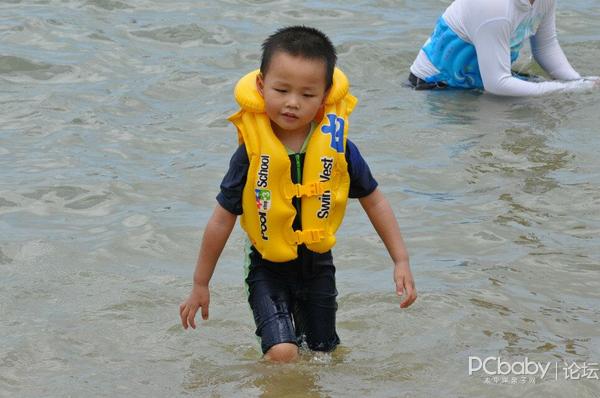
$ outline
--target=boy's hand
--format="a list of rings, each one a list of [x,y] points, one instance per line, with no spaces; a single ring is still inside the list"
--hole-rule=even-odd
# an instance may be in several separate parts
[[[407,262],[403,262],[401,263],[397,263],[394,268],[394,279],[396,286],[396,291],[399,296],[406,295],[400,304],[400,308],[405,308],[409,306],[416,300],[417,296],[414,280],[409,266]]]
[[[195,315],[199,308],[202,308],[201,314],[203,320],[208,320],[209,310],[210,295],[208,286],[204,286],[194,285],[189,297],[182,303],[181,302],[179,309],[182,324],[185,330],[190,326],[194,329],[196,328],[195,319]]]

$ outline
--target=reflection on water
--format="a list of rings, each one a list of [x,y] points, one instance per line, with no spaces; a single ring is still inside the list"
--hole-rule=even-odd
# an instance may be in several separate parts
[[[306,365],[293,365],[283,366],[264,365],[258,372],[256,378],[252,381],[252,385],[260,391],[260,397],[264,398],[287,397],[305,397],[316,398],[329,397],[318,384],[319,378],[318,369],[312,369]]]
[[[186,378],[184,385],[185,390],[195,394],[200,393],[204,396],[217,391],[223,391],[223,386],[230,383],[232,394],[240,387],[255,392],[258,397],[329,397],[325,386],[320,381],[320,373],[325,369],[339,365],[344,361],[343,357],[344,347],[334,354],[324,353],[314,353],[302,348],[300,360],[295,364],[276,365],[263,360],[257,360],[255,349],[249,349],[244,353],[236,349],[236,354],[241,354],[245,364],[240,364],[239,359],[234,362],[225,364],[219,359],[192,360]]]

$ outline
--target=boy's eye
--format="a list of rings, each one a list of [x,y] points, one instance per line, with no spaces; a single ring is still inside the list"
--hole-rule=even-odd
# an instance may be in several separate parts
[[[304,97],[311,98],[316,96],[313,94],[304,94]]]
[[[283,89],[279,89],[275,88],[274,90],[277,92],[282,93],[284,93],[288,90]]]

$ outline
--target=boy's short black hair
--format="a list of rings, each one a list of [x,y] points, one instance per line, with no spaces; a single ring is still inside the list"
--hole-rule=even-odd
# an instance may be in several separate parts
[[[333,74],[337,58],[336,51],[329,38],[324,33],[317,29],[305,26],[288,26],[280,29],[270,36],[263,42],[262,47],[263,52],[261,61],[260,70],[264,76],[267,72],[273,55],[278,51],[282,51],[294,56],[300,56],[309,59],[320,59],[326,62],[326,89],[330,88],[333,82]]]

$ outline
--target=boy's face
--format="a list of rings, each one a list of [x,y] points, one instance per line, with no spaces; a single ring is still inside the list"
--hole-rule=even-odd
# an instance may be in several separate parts
[[[278,51],[272,57],[265,76],[258,75],[256,84],[258,90],[264,99],[266,112],[272,123],[273,130],[277,135],[286,134],[307,133],[310,124],[320,110],[326,96],[325,86],[326,65],[324,60],[309,59],[299,56],[294,56],[282,51]]]

